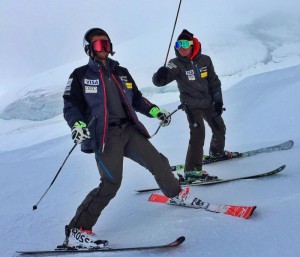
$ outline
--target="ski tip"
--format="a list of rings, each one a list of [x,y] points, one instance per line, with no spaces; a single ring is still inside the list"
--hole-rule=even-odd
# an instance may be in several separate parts
[[[183,243],[185,241],[185,237],[183,236],[180,237],[176,240],[179,244],[178,245]]]
[[[292,148],[294,144],[294,141],[293,140],[289,140],[286,142],[282,144],[286,146],[281,149],[283,150],[288,150]]]
[[[281,171],[286,168],[286,165],[283,165],[279,167],[280,172]]]
[[[167,245],[171,247],[178,246],[184,242],[185,241],[185,237],[183,236],[182,236],[178,238],[173,242]]]

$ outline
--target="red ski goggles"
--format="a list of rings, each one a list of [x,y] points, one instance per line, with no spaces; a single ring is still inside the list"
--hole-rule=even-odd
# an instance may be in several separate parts
[[[111,51],[111,45],[109,41],[107,40],[100,39],[102,40],[97,40],[93,42],[92,41],[93,50],[99,52],[104,51],[110,53]]]
[[[185,49],[189,48],[192,44],[193,46],[193,41],[183,40],[179,40],[175,43],[175,47],[178,51],[181,47]]]

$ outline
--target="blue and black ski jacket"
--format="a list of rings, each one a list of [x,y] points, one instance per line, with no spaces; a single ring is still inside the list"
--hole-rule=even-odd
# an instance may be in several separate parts
[[[108,59],[109,67],[106,73],[102,64],[94,60],[90,59],[88,64],[74,70],[70,76],[63,96],[64,100],[64,110],[63,108],[64,117],[71,129],[76,121],[84,121],[87,125],[94,118],[95,118],[89,129],[92,138],[85,140],[81,146],[81,151],[88,153],[92,153],[96,151],[104,151],[107,136],[108,126],[108,114],[107,105],[106,88],[104,76],[108,76],[116,85],[119,91],[121,100],[125,110],[130,120],[146,138],[150,137],[147,130],[139,120],[135,111],[137,111],[149,117],[153,117],[149,113],[150,109],[156,106],[143,97],[131,75],[126,68],[119,66],[119,63],[111,59]]]

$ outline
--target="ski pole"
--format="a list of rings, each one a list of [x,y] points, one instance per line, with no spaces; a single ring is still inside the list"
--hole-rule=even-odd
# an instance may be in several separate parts
[[[170,49],[173,37],[176,25],[179,13],[182,0],[180,0],[177,12],[175,21],[171,37],[167,53],[164,65],[165,68],[167,61]]]
[[[172,112],[167,116],[165,117],[167,118],[171,116],[175,113],[180,109],[182,109],[183,104],[180,104],[177,108],[177,109]],[[153,138],[158,132],[162,126],[163,122],[161,121],[159,126],[155,132],[150,138]]]
[[[33,210],[36,210],[38,205],[47,193],[55,181],[63,167],[65,163],[77,145],[76,142],[69,152],[67,156],[64,160],[62,164],[59,169],[54,178],[50,184],[50,185],[42,196],[39,200],[34,206],[33,204]],[[96,118],[96,116],[94,116],[90,122],[87,127],[89,128],[92,125]]]

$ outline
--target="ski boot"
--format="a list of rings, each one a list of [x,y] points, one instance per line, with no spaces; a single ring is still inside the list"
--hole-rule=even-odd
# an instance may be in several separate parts
[[[195,170],[191,171],[184,171],[184,180],[185,182],[190,184],[196,182],[206,182],[215,181],[219,179],[217,176],[213,176],[209,175],[206,171],[202,170]]]
[[[198,199],[190,194],[190,188],[188,187],[186,188],[181,190],[179,194],[171,199],[173,201],[177,204],[186,206],[193,205],[193,203],[197,201]]]
[[[57,247],[57,249],[63,250],[68,249],[66,250],[79,249],[103,249],[107,248],[108,242],[107,240],[100,240],[96,238],[96,234],[89,230],[84,230],[81,228],[71,228],[70,229],[68,225],[65,227],[65,231],[66,237],[62,245]]]

